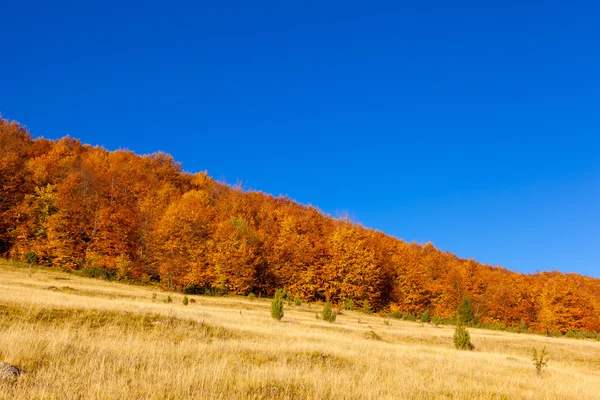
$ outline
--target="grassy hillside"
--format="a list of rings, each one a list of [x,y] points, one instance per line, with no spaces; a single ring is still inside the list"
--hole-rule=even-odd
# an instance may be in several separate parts
[[[22,368],[25,372],[17,382],[0,382],[0,398],[130,398],[344,398],[443,398],[496,399],[509,398],[548,399],[594,399],[600,391],[600,342],[471,329],[471,337],[476,349],[470,352],[454,350],[452,340],[453,328],[386,319],[345,310],[333,324],[316,318],[320,305],[287,306],[281,323],[271,319],[269,300],[238,297],[191,297],[196,301],[184,307],[181,294],[160,291],[153,288],[83,278],[44,268],[35,268],[31,271],[19,264],[0,260],[0,359]],[[546,345],[551,365],[540,378],[531,361],[531,348]]]

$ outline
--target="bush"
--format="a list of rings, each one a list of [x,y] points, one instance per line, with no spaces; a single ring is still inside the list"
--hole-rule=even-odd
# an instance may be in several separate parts
[[[283,300],[279,298],[274,298],[271,304],[271,316],[275,319],[279,321],[281,320],[284,315],[283,306],[284,308],[283,301]]]
[[[23,259],[27,264],[37,264],[38,262],[38,256],[35,252],[31,251],[29,251],[24,254]]]
[[[294,299],[294,303],[296,306],[300,306],[302,303],[302,301],[297,295]]]
[[[416,321],[416,319],[417,319],[415,314],[408,312],[410,313],[405,314],[403,318],[404,320],[409,321]]]
[[[220,293],[217,289],[209,287],[205,287],[203,292],[202,294],[206,296],[219,296],[220,294]]]
[[[369,314],[373,313],[373,311],[370,303],[368,299],[365,299],[362,306],[361,311],[364,313]]]
[[[247,297],[249,298],[247,299],[254,300],[256,298],[255,294],[252,292],[250,292]]]
[[[347,298],[343,300],[342,307],[343,310],[354,310],[354,303],[352,299]]]
[[[220,283],[219,288],[219,293],[222,297],[223,296],[227,294],[227,286],[226,281],[222,280]]]
[[[333,309],[332,307],[332,303],[328,301],[329,302],[326,302],[321,314],[324,321],[333,322],[336,320],[337,314]]]
[[[390,318],[401,319],[405,316],[404,315],[401,311],[397,310],[393,310],[389,315]]]
[[[189,302],[189,300],[187,296],[184,296],[183,299],[183,305],[187,306]]]
[[[532,349],[532,361],[536,369],[536,372],[539,377],[543,372],[543,370],[547,367],[548,363],[548,357],[546,352],[546,348],[545,345],[542,349],[542,351],[538,353],[537,349],[534,346]]]
[[[100,278],[106,280],[113,280],[117,277],[114,270],[110,270],[104,267],[100,266],[93,266],[91,267],[87,267],[79,271],[77,274],[84,277],[93,278]]]
[[[207,287],[194,284],[192,285],[186,286],[182,289],[184,294],[189,294],[196,295],[205,294]]]
[[[460,350],[472,350],[474,347],[470,340],[470,335],[468,331],[464,325],[459,323],[456,327],[453,337],[454,343],[456,348]]]
[[[172,303],[173,301],[172,297],[169,294],[165,300],[166,303]]]
[[[527,332],[528,330],[527,325],[526,327],[526,323],[522,318],[518,327],[518,331],[521,332]]]
[[[226,286],[223,280],[218,288],[207,285],[202,286],[194,284],[186,286],[182,289],[184,294],[193,295],[218,296],[224,295],[226,292]]]
[[[428,312],[427,310],[423,312],[420,317],[420,322],[424,323],[428,323],[431,321],[431,317],[429,311]]]
[[[569,329],[570,330],[566,332],[564,336],[567,337],[581,339],[591,339],[600,340],[600,334],[594,332],[590,332],[585,330],[577,331],[575,332]]]
[[[546,333],[547,336],[552,337],[561,337],[562,335],[560,331],[555,329],[551,329],[553,330],[548,330]]]

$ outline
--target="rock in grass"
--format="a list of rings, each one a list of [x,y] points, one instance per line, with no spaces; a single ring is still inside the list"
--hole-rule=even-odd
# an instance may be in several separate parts
[[[376,340],[381,341],[382,339],[380,336],[373,331],[372,330],[364,333],[364,337],[367,339],[372,340]]]
[[[0,379],[11,379],[18,378],[21,373],[21,371],[16,367],[10,364],[4,362],[0,362]]]

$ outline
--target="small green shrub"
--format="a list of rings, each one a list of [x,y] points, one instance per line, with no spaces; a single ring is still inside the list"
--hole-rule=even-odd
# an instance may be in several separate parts
[[[528,330],[526,324],[526,323],[522,318],[518,327],[518,330],[521,332],[527,332]]]
[[[294,302],[295,306],[301,306],[302,304],[302,299],[301,301],[300,297],[296,296],[294,299]]]
[[[165,303],[172,303],[173,301],[172,297],[169,294],[165,300]]]
[[[77,272],[77,275],[90,278],[100,278],[106,280],[112,280],[116,279],[116,274],[114,270],[111,270],[101,266],[93,266],[84,268]]]
[[[354,310],[354,303],[352,299],[348,298],[347,298],[343,300],[342,307],[343,310],[350,310],[350,311]]]
[[[404,315],[401,311],[397,310],[395,310],[391,312],[390,311],[389,316],[390,318],[401,319],[402,319]]]
[[[472,306],[470,298],[465,294],[462,301],[457,310],[457,323],[470,325],[471,324],[476,324],[477,322]]]
[[[223,296],[227,294],[227,286],[226,281],[222,280],[220,283],[219,288],[219,293],[222,297]]]
[[[464,325],[459,323],[456,327],[453,337],[453,340],[456,348],[460,350],[472,350],[474,347],[470,340],[470,335],[468,331]]]
[[[207,287],[194,284],[193,285],[185,286],[183,289],[183,293],[185,294],[198,295],[205,294]]]
[[[363,303],[363,305],[361,309],[362,312],[368,314],[372,314],[373,312],[372,306],[371,305],[368,299],[365,299]]]
[[[429,311],[426,310],[421,314],[420,318],[420,322],[424,323],[428,323],[431,321],[431,317]]]
[[[24,254],[23,259],[27,264],[37,264],[39,259],[37,254],[36,253],[32,251],[29,251]]]
[[[183,299],[183,305],[187,306],[189,303],[189,298],[186,296],[184,296]]]
[[[226,287],[214,287],[207,285],[202,286],[194,284],[192,285],[188,285],[183,288],[183,293],[189,295],[195,295],[216,296],[220,296],[226,294]],[[220,285],[225,284],[222,281]]]
[[[417,319],[415,314],[409,312],[403,316],[403,320],[410,321],[416,321],[416,319]]]
[[[279,321],[281,320],[284,315],[284,311],[283,309],[284,307],[283,300],[279,298],[275,298],[272,300],[271,307],[271,316],[275,319]]]
[[[328,301],[325,304],[321,314],[324,321],[332,322],[336,321],[337,313],[333,310],[332,303]]]
[[[563,336],[567,337],[581,339],[589,339],[600,340],[600,334],[594,332],[590,332],[585,330],[577,331],[575,332],[570,330]]]
[[[255,294],[252,292],[250,292],[247,297],[248,297],[249,300],[255,300],[256,298]]]
[[[548,357],[545,345],[539,353],[535,347],[532,348],[532,361],[536,369],[537,376],[541,376],[545,368],[547,368],[548,362]]]
[[[202,294],[206,296],[219,296],[220,294],[219,290],[215,289],[217,288],[205,287],[203,292]]]

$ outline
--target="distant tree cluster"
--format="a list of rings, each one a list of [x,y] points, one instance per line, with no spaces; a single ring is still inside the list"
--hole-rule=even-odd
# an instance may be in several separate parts
[[[0,255],[119,280],[156,281],[166,288],[193,293],[223,293],[270,296],[280,287],[301,301],[328,301],[340,305],[366,305],[374,311],[385,309],[399,310],[406,315],[421,315],[427,311],[427,318],[452,318],[467,295],[463,318],[488,323],[522,326],[543,332],[600,331],[600,280],[577,275],[554,272],[525,275],[459,258],[450,253],[439,251],[431,244],[408,243],[345,220],[331,218],[313,207],[301,205],[289,199],[243,190],[217,182],[204,173],[190,174],[182,171],[180,165],[164,153],[140,156],[125,150],[110,152],[100,147],[93,147],[68,137],[56,141],[33,139],[28,131],[17,123],[0,120]]]

